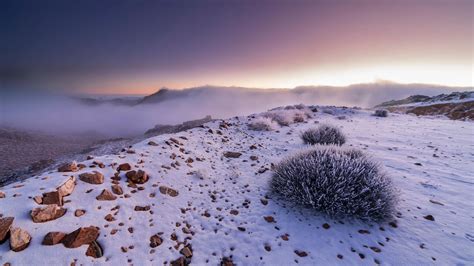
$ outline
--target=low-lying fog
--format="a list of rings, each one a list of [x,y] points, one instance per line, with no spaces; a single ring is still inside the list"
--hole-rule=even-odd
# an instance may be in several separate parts
[[[309,104],[371,107],[384,101],[403,98],[415,94],[433,95],[454,90],[446,87],[423,85],[404,85],[388,83],[388,84],[364,84],[345,87],[300,87],[290,90],[282,89],[276,90],[266,90],[239,88],[202,87],[178,91],[169,91],[149,97],[144,102],[142,98],[127,98],[137,102],[132,104],[103,103],[99,104],[87,104],[76,97],[47,93],[6,93],[2,95],[0,111],[0,126],[29,130],[35,130],[55,134],[69,134],[102,135],[106,137],[117,137],[141,134],[157,124],[175,124],[190,120],[198,119],[210,114],[213,118],[224,118],[239,115],[244,115],[264,111],[277,106],[300,103]]]

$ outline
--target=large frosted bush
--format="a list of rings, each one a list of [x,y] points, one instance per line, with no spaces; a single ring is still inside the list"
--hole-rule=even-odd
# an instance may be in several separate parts
[[[316,128],[308,129],[301,134],[301,137],[304,143],[312,145],[319,144],[326,145],[330,144],[341,145],[345,143],[346,139],[345,135],[336,127],[331,125],[323,124]]]
[[[397,196],[391,181],[381,170],[379,165],[361,151],[354,149],[348,149],[332,146],[320,146],[303,151],[287,158],[275,166],[273,176],[270,184],[272,191],[280,195],[286,200],[309,207],[335,218],[351,217],[366,220],[380,221],[390,217],[394,212]]]
[[[374,116],[381,117],[387,117],[388,115],[388,111],[383,109],[377,109],[379,110],[375,110],[374,115]]]

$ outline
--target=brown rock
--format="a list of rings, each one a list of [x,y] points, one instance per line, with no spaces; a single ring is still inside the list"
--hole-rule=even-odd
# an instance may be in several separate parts
[[[104,175],[101,173],[97,171],[92,171],[94,172],[84,173],[79,175],[79,179],[87,183],[94,184],[100,184],[104,183]]]
[[[265,221],[267,221],[269,223],[274,223],[275,221],[274,217],[272,216],[266,216],[264,217]]]
[[[170,195],[168,196],[175,197],[179,195],[179,192],[176,190],[166,186],[160,186],[159,189],[160,193]]]
[[[4,243],[8,238],[11,226],[14,220],[14,217],[3,217],[5,218],[0,218],[0,244]]]
[[[123,194],[123,190],[121,186],[116,184],[114,185],[112,185],[111,188],[113,193],[117,195],[121,195]]]
[[[234,264],[231,258],[225,257],[223,257],[221,261],[220,266],[234,266]]]
[[[98,238],[99,234],[99,227],[90,226],[88,227],[82,227],[68,234],[64,237],[62,242],[65,247],[68,248],[76,248],[86,244],[90,244]]]
[[[171,266],[185,266],[189,265],[189,263],[184,256],[181,257],[173,261],[170,262]]]
[[[102,248],[97,241],[94,241],[90,243],[86,252],[86,256],[89,256],[95,258],[99,258],[103,256],[103,252]]]
[[[108,201],[115,200],[117,197],[110,192],[109,190],[105,189],[101,192],[101,194],[96,197],[97,200],[104,201]]]
[[[107,214],[104,218],[106,221],[111,222],[116,220],[114,216],[111,214]]]
[[[0,191],[0,198],[5,198],[6,196],[6,194],[4,192]]]
[[[157,247],[161,245],[163,241],[161,237],[157,234],[156,234],[150,237],[150,247],[153,248]]]
[[[242,154],[243,153],[237,152],[227,151],[223,153],[224,157],[229,158],[239,158]]]
[[[34,223],[43,223],[49,221],[54,220],[61,217],[66,213],[67,209],[61,207],[55,204],[54,204],[43,207],[39,207],[32,210],[30,214]]]
[[[117,169],[117,171],[127,171],[131,170],[131,165],[128,163],[122,163],[124,164],[120,164]]]
[[[38,204],[42,204],[43,203],[43,199],[42,196],[36,196],[32,199]]]
[[[150,205],[146,205],[148,206],[135,206],[134,210],[137,211],[149,211],[150,209]]]
[[[51,192],[43,193],[42,202],[42,204],[46,205],[55,204],[61,206],[63,205],[63,202],[62,197],[58,191],[53,191]]]
[[[433,216],[431,215],[427,215],[422,218],[425,218],[426,220],[433,221],[435,220]]]
[[[81,209],[77,209],[74,214],[76,217],[79,217],[85,214],[86,212],[85,210]]]
[[[158,146],[158,144],[157,143],[153,141],[149,141],[148,144],[148,145],[153,146]]]
[[[11,228],[10,231],[10,249],[15,252],[18,252],[23,250],[27,248],[31,242],[31,238],[30,234],[26,231],[20,228]]]
[[[61,165],[58,169],[58,172],[75,172],[79,170],[79,168],[76,162],[74,161],[72,162],[66,163]]]
[[[70,195],[73,191],[75,187],[75,180],[76,180],[74,176],[69,177],[64,183],[57,188],[57,190],[62,198],[63,197]]]
[[[192,249],[191,245],[189,245],[185,246],[185,247],[181,249],[180,254],[184,255],[187,258],[191,258],[193,256]]]
[[[61,243],[66,234],[62,232],[50,232],[46,234],[42,242],[42,245],[55,245]]]
[[[137,171],[133,170],[126,173],[126,176],[129,181],[136,184],[143,184],[147,182],[149,178],[148,174],[144,171],[143,170],[139,170]]]
[[[304,251],[296,250],[294,251],[296,255],[297,254],[299,257],[306,257],[308,254]]]

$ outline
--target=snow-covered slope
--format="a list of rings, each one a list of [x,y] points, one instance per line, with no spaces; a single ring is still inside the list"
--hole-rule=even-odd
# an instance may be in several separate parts
[[[269,132],[247,130],[248,117],[240,117],[208,123],[203,127],[172,135],[163,135],[146,140],[119,154],[103,156],[83,162],[87,167],[77,172],[65,173],[54,171],[0,188],[6,197],[0,199],[0,216],[15,218],[13,226],[26,230],[32,237],[30,245],[21,252],[11,251],[7,241],[0,246],[0,262],[15,265],[64,265],[68,264],[155,265],[168,264],[185,255],[193,265],[216,265],[231,261],[238,265],[306,265],[353,264],[424,265],[430,264],[451,265],[473,264],[474,258],[474,210],[473,203],[474,123],[442,119],[432,119],[393,114],[386,118],[373,117],[367,110],[335,109],[316,112],[313,118],[304,123],[298,123]],[[348,138],[346,145],[364,149],[381,163],[400,191],[399,213],[392,221],[379,224],[333,220],[312,211],[285,203],[269,193],[268,183],[271,176],[271,164],[304,147],[299,135],[302,130],[315,126],[316,121],[338,125]],[[61,218],[43,223],[34,223],[30,215],[32,209],[46,206],[35,203],[34,197],[53,190],[72,175],[78,180],[72,194],[64,198],[67,211]],[[67,248],[62,244],[50,246],[42,245],[43,238],[48,232],[57,231],[67,233],[86,226],[96,226],[101,230],[97,241],[103,249],[103,256],[99,258],[86,257],[87,244],[77,248]],[[142,169],[150,176],[148,181],[135,187],[127,186],[125,172],[113,179],[118,165],[129,162],[134,170]],[[100,201],[95,198],[105,189],[110,190],[113,183],[119,184],[125,193],[110,201]],[[93,185],[78,179],[79,174],[96,170],[105,176],[104,184]],[[150,247],[150,237],[157,235],[163,242],[156,247]],[[75,210],[85,210],[85,214],[76,218]],[[240,157],[236,154],[223,155],[228,151],[241,153]],[[166,187],[177,190],[178,195]]]

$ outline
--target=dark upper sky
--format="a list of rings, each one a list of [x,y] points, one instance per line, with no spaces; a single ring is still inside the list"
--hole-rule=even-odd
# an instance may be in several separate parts
[[[162,86],[178,88],[207,84],[261,87],[290,87],[299,85],[320,84],[339,85],[385,79],[402,82],[440,83],[447,85],[472,85],[473,61],[473,1],[457,0],[419,0],[275,1],[175,1],[113,0],[48,1],[0,0],[0,80],[5,87],[53,88],[102,93],[146,93]]]

